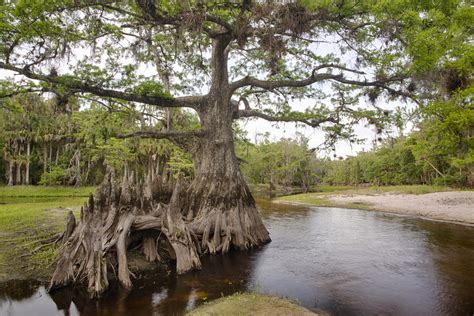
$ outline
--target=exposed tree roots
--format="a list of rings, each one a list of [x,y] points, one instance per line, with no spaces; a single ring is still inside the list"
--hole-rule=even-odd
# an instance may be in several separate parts
[[[132,288],[131,273],[128,268],[127,253],[130,247],[140,247],[146,259],[152,262],[159,262],[165,257],[175,259],[177,273],[181,274],[201,267],[200,255],[207,253],[227,253],[231,248],[244,249],[262,245],[270,240],[268,232],[263,224],[247,186],[230,181],[214,182],[213,187],[201,187],[196,179],[190,187],[176,181],[173,192],[168,194],[164,188],[170,188],[170,184],[155,183],[149,178],[142,184],[132,184],[131,177],[126,170],[120,186],[116,183],[114,170],[109,170],[95,197],[91,195],[88,202],[81,209],[80,220],[76,226],[73,214],[69,213],[65,231],[53,240],[64,242],[56,261],[56,268],[50,283],[50,290],[71,284],[85,283],[91,297],[99,297],[108,287],[111,276],[116,278],[124,288]],[[217,190],[227,190],[232,193],[224,197]]]

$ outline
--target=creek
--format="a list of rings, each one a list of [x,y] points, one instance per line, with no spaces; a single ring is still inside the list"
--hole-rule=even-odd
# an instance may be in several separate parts
[[[336,315],[474,315],[474,227],[470,227],[397,216],[379,212],[348,209],[295,206],[274,204],[264,200],[257,200],[265,223],[271,234],[272,242],[259,249],[240,252],[234,251],[226,255],[203,256],[203,270],[189,273],[178,277],[169,266],[161,266],[152,271],[142,272],[134,282],[134,289],[126,292],[118,287],[108,292],[100,301],[91,300],[79,291],[69,288],[49,294],[45,291],[44,285],[34,280],[11,280],[0,284],[0,315],[179,315],[202,303],[237,292],[254,291],[288,297],[313,310],[323,310]]]

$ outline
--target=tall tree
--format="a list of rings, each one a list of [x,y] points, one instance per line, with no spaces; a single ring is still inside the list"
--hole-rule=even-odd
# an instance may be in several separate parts
[[[227,252],[231,247],[242,249],[260,245],[270,239],[257,210],[254,200],[241,174],[234,149],[232,122],[240,118],[258,118],[275,122],[294,122],[324,129],[333,143],[338,137],[354,138],[351,124],[366,119],[373,124],[382,124],[387,113],[378,107],[371,109],[357,108],[357,102],[364,93],[373,101],[382,93],[390,97],[412,98],[416,88],[408,78],[427,72],[433,65],[441,65],[459,51],[454,49],[452,43],[466,46],[465,29],[472,27],[458,22],[456,30],[448,28],[455,22],[472,16],[469,5],[461,1],[440,2],[403,0],[389,1],[256,1],[243,0],[189,1],[147,0],[125,1],[20,0],[1,4],[0,14],[1,37],[0,68],[22,75],[25,81],[3,82],[2,94],[7,95],[20,91],[53,91],[61,100],[71,96],[99,98],[117,102],[126,101],[164,108],[190,108],[198,113],[200,121],[199,129],[137,131],[120,137],[167,138],[191,153],[196,176],[181,200],[176,193],[170,204],[170,209],[185,200],[178,212],[168,209],[166,227],[177,256],[178,270],[182,272],[200,265],[192,250],[188,229],[200,237],[203,250]],[[292,110],[291,98],[317,99],[316,105],[301,111]],[[105,286],[95,282],[98,272],[92,278],[89,274],[90,290],[100,292]],[[129,286],[126,270],[119,269],[119,277],[124,285]],[[123,253],[123,235],[120,235],[117,253]],[[57,283],[67,283],[71,278],[69,271],[62,279]],[[178,232],[183,232],[182,244],[176,243]],[[123,217],[124,224],[130,229],[130,217]],[[189,224],[182,222],[180,213],[187,219]],[[113,197],[102,201],[115,202]],[[119,262],[126,263],[120,255]]]

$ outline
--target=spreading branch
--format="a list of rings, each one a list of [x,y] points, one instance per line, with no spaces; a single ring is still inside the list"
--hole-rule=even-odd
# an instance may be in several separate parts
[[[324,74],[316,74],[313,72],[311,76],[305,79],[299,80],[261,80],[251,76],[247,76],[230,84],[231,91],[234,91],[240,88],[247,86],[252,86],[257,87],[271,91],[277,88],[286,87],[305,87],[310,85],[319,81],[327,80],[335,78],[337,76],[342,77],[342,75]]]
[[[300,118],[288,116],[279,116],[271,115],[252,109],[246,109],[237,111],[237,118],[250,118],[254,117],[261,118],[268,121],[275,122],[299,122],[307,125],[314,128],[320,127],[324,123],[332,123],[336,124],[340,122],[336,117],[314,118],[310,119],[306,118]]]
[[[308,78],[297,80],[286,79],[284,80],[261,80],[251,76],[247,76],[230,84],[231,91],[234,91],[240,88],[248,86],[256,87],[270,91],[273,91],[278,88],[290,87],[291,88],[305,87],[315,83],[327,80],[332,80],[340,83],[364,87],[378,87],[383,89],[392,94],[409,98],[416,102],[417,102],[414,96],[406,92],[392,88],[388,84],[395,82],[400,82],[406,78],[400,77],[394,77],[381,80],[368,81],[366,80],[354,80],[346,78],[342,73],[337,74],[325,73],[317,73],[318,70],[329,68],[334,68],[359,74],[364,74],[363,72],[356,70],[347,68],[343,66],[332,64],[324,64],[316,67]]]
[[[205,135],[205,131],[201,130],[197,131],[168,131],[164,132],[158,131],[138,131],[125,134],[120,134],[116,137],[122,139],[128,138],[137,137],[143,138],[166,139],[174,140],[185,139],[192,137],[201,137]]]
[[[2,62],[0,62],[0,68],[12,71],[21,74],[28,78],[63,86],[74,93],[90,93],[97,96],[102,97],[120,99],[126,101],[136,102],[163,107],[185,107],[197,109],[203,101],[205,97],[203,96],[186,96],[174,98],[162,96],[141,95],[115,90],[98,87],[90,83],[83,82],[77,79],[73,79],[62,76],[58,76],[46,75],[34,72],[33,72],[28,68],[20,68],[16,66]]]

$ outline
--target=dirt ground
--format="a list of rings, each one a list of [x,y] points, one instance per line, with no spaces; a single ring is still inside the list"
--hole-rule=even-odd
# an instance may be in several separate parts
[[[440,192],[416,195],[414,194],[398,194],[390,193],[374,195],[365,195],[353,194],[347,195],[341,194],[327,196],[329,200],[337,204],[356,204],[360,203],[368,205],[370,209],[383,211],[400,214],[416,216],[434,220],[454,222],[471,225],[474,225],[474,191],[453,191],[451,192]]]

